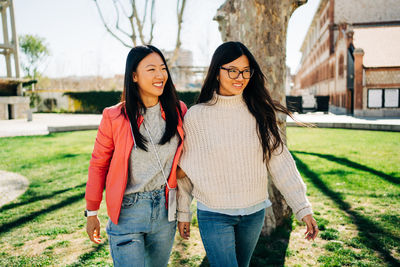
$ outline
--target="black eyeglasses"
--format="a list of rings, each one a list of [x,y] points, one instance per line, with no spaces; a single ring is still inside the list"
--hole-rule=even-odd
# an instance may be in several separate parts
[[[229,68],[225,68],[221,66],[220,69],[226,70],[228,73],[229,78],[233,79],[237,79],[241,73],[244,80],[245,79],[250,79],[252,76],[254,72],[254,70],[252,69],[246,69],[242,71],[237,70],[239,69]]]

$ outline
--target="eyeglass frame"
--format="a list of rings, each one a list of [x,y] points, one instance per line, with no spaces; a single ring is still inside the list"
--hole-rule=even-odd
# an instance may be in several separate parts
[[[249,70],[249,69],[244,69],[246,70],[241,71],[237,69],[231,68],[226,68],[222,66],[220,66],[220,69],[226,70],[228,74],[228,77],[231,79],[235,79],[239,78],[240,75],[242,75],[242,78],[245,79],[250,79],[253,75],[255,70],[251,69],[250,70],[250,77],[249,78],[245,78],[244,76],[244,72]],[[233,78],[231,77],[229,71],[231,70],[237,70],[238,72],[238,73],[237,77]]]

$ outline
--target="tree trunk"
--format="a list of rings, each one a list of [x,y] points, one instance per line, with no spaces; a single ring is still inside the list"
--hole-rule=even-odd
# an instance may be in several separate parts
[[[244,1],[236,0],[227,0],[218,10],[214,19],[218,22],[223,41],[239,41],[246,45],[257,59],[260,66],[267,79],[267,87],[271,94],[272,98],[285,105],[285,90],[286,66],[285,62],[286,56],[286,34],[289,18],[296,8],[308,1],[306,0],[283,0],[279,1],[273,0],[248,0]],[[267,236],[278,226],[282,224],[286,218],[290,217],[292,213],[282,196],[269,179],[269,188],[268,188],[270,199],[273,204],[271,208],[268,208],[262,233]],[[281,128],[285,133],[285,116],[280,116],[280,123]]]

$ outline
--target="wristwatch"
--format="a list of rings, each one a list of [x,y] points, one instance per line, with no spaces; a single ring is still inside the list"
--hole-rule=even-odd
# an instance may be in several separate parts
[[[96,216],[98,213],[97,209],[96,211],[85,210],[84,212],[84,216],[87,217],[92,216]]]

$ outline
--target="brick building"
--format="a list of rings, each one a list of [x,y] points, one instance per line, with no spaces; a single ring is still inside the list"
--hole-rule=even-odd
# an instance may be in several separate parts
[[[296,75],[292,95],[313,95],[330,96],[330,112],[353,114],[357,116],[400,116],[400,48],[400,5],[398,0],[321,0],[315,15],[301,47],[302,57],[299,70]]]

